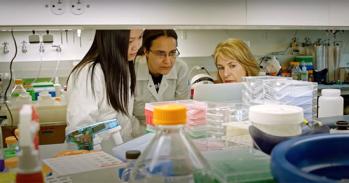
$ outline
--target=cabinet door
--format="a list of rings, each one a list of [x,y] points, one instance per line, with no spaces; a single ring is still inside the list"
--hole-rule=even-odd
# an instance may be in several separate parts
[[[164,25],[208,25],[245,25],[246,21],[246,7],[245,0],[221,0],[217,1],[211,0],[199,0],[201,1],[193,0],[156,0],[159,1],[157,4],[151,4],[143,3],[144,13],[140,13],[140,17],[144,17],[140,20],[146,24],[153,25],[163,24]],[[147,1],[141,1],[144,2],[149,2]]]
[[[71,1],[63,0],[65,11],[58,15],[51,12],[50,1],[36,0],[25,1],[21,0],[12,0],[0,4],[0,8],[0,21],[0,25],[80,25],[99,26],[99,28],[104,26],[125,27],[136,25],[169,27],[170,26],[196,26],[200,25],[207,26],[211,25],[215,26],[238,25],[244,25],[246,22],[246,0],[221,0],[217,1],[213,0],[125,0],[84,0],[84,12],[79,15],[73,14],[71,8]]]
[[[329,5],[329,25],[332,26],[349,26],[349,13],[348,9],[349,5],[349,1],[343,0],[332,0],[330,4]]]
[[[247,0],[247,25],[267,25],[290,26],[329,26],[328,15],[328,10],[329,0],[294,0],[290,1],[282,0]]]

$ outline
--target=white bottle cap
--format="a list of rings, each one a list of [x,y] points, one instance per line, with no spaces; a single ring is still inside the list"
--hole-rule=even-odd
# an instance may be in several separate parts
[[[321,95],[324,96],[340,96],[341,92],[340,89],[322,89],[321,91]]]

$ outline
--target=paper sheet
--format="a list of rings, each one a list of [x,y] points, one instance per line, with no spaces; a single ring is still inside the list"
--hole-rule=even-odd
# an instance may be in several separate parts
[[[98,152],[76,155],[66,156],[55,158],[51,158],[43,160],[45,164],[49,166],[58,176],[62,176],[92,171],[108,168],[119,167],[124,165],[124,163],[120,160],[102,151],[98,151]]]

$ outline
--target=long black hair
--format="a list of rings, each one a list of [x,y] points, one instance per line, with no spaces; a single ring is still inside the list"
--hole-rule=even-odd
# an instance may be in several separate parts
[[[139,49],[138,54],[139,55],[144,55],[145,51],[149,51],[151,46],[152,46],[152,42],[156,39],[162,36],[171,37],[175,39],[177,45],[177,41],[178,37],[176,31],[172,29],[162,29],[164,30],[159,29],[149,30],[148,29],[144,31],[143,36],[143,40],[141,49]]]
[[[106,87],[106,91],[108,103],[117,111],[127,115],[128,113],[128,108],[129,90],[131,90],[131,94],[134,95],[135,85],[135,73],[134,66],[133,62],[128,62],[128,50],[130,34],[130,30],[96,30],[94,40],[89,50],[80,63],[74,67],[68,78],[67,82],[68,82],[70,75],[75,72],[79,73],[83,67],[91,63],[89,67],[89,71],[91,71],[91,86],[94,96],[94,83],[93,79],[94,75],[94,70],[97,64],[100,64],[104,75],[104,79]],[[131,84],[129,83],[131,78]]]

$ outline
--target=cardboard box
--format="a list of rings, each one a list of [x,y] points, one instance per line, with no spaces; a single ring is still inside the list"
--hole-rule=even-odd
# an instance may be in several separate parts
[[[40,126],[39,137],[39,143],[40,145],[53,144],[57,144],[64,143],[65,139],[65,132],[66,124],[58,124],[52,123],[54,124],[48,124],[42,125]],[[4,139],[8,136],[10,136],[14,135],[12,132],[16,127],[13,128],[9,126],[2,126],[3,139]]]

